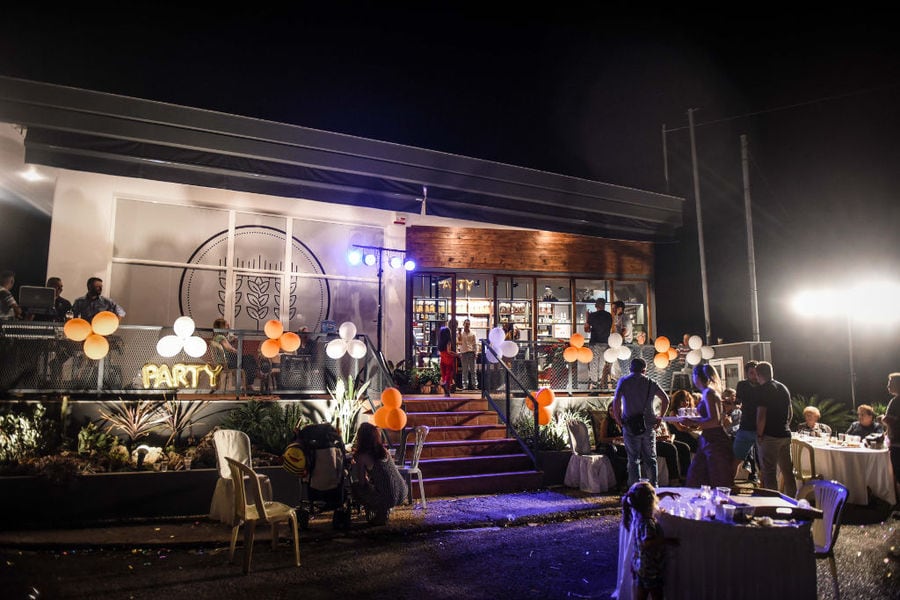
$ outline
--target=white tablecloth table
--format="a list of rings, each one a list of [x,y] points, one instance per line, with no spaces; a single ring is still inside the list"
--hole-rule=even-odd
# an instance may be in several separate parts
[[[810,523],[766,528],[736,525],[716,521],[687,519],[663,513],[659,517],[665,536],[679,539],[678,547],[669,547],[667,553],[664,595],[666,599],[730,599],[739,600],[784,598],[792,600],[816,599],[817,593],[816,568]],[[631,558],[633,554],[633,537],[620,525],[618,572],[618,591],[612,596],[622,600],[632,600]],[[699,491],[690,488],[667,488],[689,498]],[[746,498],[734,498],[737,503],[748,503]]]
[[[887,448],[879,449],[836,447],[823,443],[813,442],[817,473],[824,479],[837,481],[847,487],[849,493],[848,502],[852,504],[868,505],[868,489],[871,489],[873,495],[885,501],[890,505],[896,504],[897,500],[894,483],[894,476]],[[804,466],[808,467],[805,453],[804,456]]]

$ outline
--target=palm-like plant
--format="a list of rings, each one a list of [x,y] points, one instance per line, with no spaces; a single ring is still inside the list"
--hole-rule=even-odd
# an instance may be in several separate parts
[[[345,385],[343,378],[337,381],[334,388],[327,391],[334,402],[329,422],[339,431],[345,444],[349,444],[355,433],[356,422],[363,405],[363,395],[371,382],[366,382],[356,388],[356,383],[352,377],[348,375]]]
[[[200,423],[197,419],[210,403],[209,401],[178,401],[173,399],[163,401],[160,408],[161,412],[164,417],[163,427],[171,432],[171,433],[165,445],[179,444],[183,433],[192,426]]]
[[[129,451],[134,442],[162,426],[165,422],[166,418],[161,409],[162,401],[145,401],[127,402],[120,399],[116,402],[105,402],[99,411],[101,417],[108,423],[107,432],[117,429],[126,435],[129,441],[128,445]]]

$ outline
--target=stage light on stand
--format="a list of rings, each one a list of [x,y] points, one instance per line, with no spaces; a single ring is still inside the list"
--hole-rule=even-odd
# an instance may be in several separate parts
[[[398,256],[394,256],[390,258],[389,263],[392,268],[397,269],[401,268],[403,265],[403,261],[402,257]]]
[[[349,265],[356,266],[361,265],[363,256],[361,251],[356,249],[351,249],[348,253],[347,257]]]
[[[416,263],[411,259],[407,259],[404,264],[404,267],[406,271],[413,271],[416,267]]]
[[[364,255],[364,263],[368,266],[373,266],[376,264],[377,258],[375,254],[371,253]]]

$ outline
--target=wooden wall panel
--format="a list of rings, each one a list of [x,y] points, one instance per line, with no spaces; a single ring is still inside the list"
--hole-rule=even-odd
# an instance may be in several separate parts
[[[418,269],[471,269],[487,271],[521,271],[555,273],[586,274],[611,277],[627,275],[653,276],[653,243],[615,240],[555,232],[539,232],[519,230],[412,226],[407,229],[406,252],[416,260]]]

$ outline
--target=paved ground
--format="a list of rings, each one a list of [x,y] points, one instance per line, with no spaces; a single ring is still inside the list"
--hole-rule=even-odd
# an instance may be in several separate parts
[[[243,576],[239,565],[227,564],[228,527],[202,520],[133,524],[67,531],[0,532],[0,589],[4,598],[93,598],[111,595],[123,598],[317,598],[385,596],[396,598],[607,598],[613,589],[617,555],[618,498],[552,490],[543,492],[431,500],[428,509],[401,507],[387,527],[367,528],[358,520],[350,531],[334,532],[328,518],[317,518],[301,536],[302,568],[292,567],[290,546],[283,541],[274,552],[265,541],[255,546],[252,574]],[[843,598],[900,598],[900,520],[874,520],[872,514],[858,509],[855,520],[869,524],[844,525],[836,550]],[[820,598],[831,598],[830,576],[825,561],[819,561]]]

